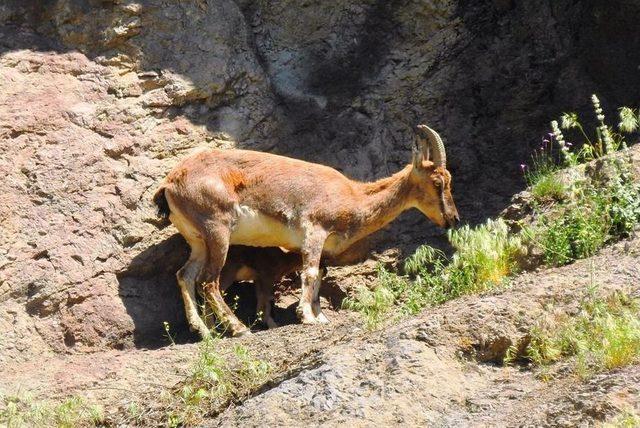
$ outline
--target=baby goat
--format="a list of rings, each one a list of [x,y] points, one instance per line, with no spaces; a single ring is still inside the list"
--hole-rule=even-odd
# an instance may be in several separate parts
[[[256,310],[258,314],[262,313],[263,320],[269,329],[278,327],[271,314],[271,303],[273,299],[273,288],[284,276],[301,269],[303,259],[299,253],[285,251],[278,247],[267,247],[263,248],[238,245],[229,247],[227,259],[220,276],[220,290],[225,291],[236,281],[253,281],[256,289],[257,305]]]

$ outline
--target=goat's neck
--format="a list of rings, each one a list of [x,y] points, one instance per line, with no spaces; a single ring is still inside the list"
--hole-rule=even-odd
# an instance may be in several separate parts
[[[412,168],[411,164],[404,168],[404,169],[389,177],[370,183],[358,183],[358,186],[363,195],[363,199],[356,209],[357,215],[357,224],[354,224],[356,230],[354,238],[359,239],[372,233],[385,226],[392,221],[401,213],[405,210],[410,207],[409,201],[411,190],[410,176]]]

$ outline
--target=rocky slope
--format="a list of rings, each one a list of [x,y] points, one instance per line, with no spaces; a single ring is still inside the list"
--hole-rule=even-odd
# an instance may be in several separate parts
[[[222,340],[217,351],[224,354],[238,344],[246,346],[255,357],[269,361],[273,368],[265,386],[249,397],[242,397],[232,405],[219,408],[201,422],[207,426],[301,426],[341,426],[347,423],[359,426],[374,426],[396,424],[442,426],[594,426],[625,412],[640,412],[640,369],[637,365],[599,374],[583,382],[561,366],[550,380],[544,381],[535,370],[501,365],[508,347],[525,343],[531,327],[541,320],[559,313],[576,313],[582,300],[595,290],[602,297],[619,290],[640,298],[640,236],[605,249],[592,258],[559,268],[539,270],[516,277],[507,289],[480,296],[468,296],[425,311],[417,316],[375,332],[362,330],[356,317],[346,311],[327,313],[334,321],[329,325],[313,327],[290,325],[241,338]],[[30,362],[15,365],[1,373],[0,389],[10,394],[29,391],[40,398],[63,398],[74,395],[104,406],[108,424],[137,424],[127,411],[133,402],[143,411],[142,426],[164,425],[169,411],[162,397],[179,386],[189,373],[197,353],[197,345],[187,344],[152,350],[108,351],[90,354],[34,356]]]
[[[640,37],[636,29],[640,2],[628,0],[614,4],[563,0],[541,5],[500,0],[479,3],[463,1],[306,1],[191,0],[178,2],[158,0],[7,0],[0,7],[0,198],[0,370],[9,374],[17,364],[33,364],[34,355],[54,359],[66,354],[79,360],[119,354],[117,350],[165,345],[162,323],[168,320],[181,342],[190,340],[173,275],[188,254],[184,243],[172,228],[160,230],[148,198],[174,162],[196,147],[244,147],[282,153],[331,165],[358,179],[374,179],[395,171],[408,159],[412,125],[425,121],[441,132],[447,144],[458,204],[463,218],[475,222],[500,211],[520,184],[518,166],[537,144],[549,117],[574,106],[584,106],[593,91],[610,107],[638,102]],[[425,240],[436,242],[439,233],[417,214],[406,214],[381,241],[381,249],[397,247],[406,251]]]

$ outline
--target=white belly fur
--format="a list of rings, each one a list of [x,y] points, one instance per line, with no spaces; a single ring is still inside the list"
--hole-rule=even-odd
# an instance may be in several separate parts
[[[290,250],[295,250],[301,247],[303,239],[303,233],[300,229],[294,228],[278,221],[272,217],[263,214],[249,207],[240,205],[236,209],[237,220],[231,234],[230,238],[231,244],[264,247],[273,247],[278,246]]]

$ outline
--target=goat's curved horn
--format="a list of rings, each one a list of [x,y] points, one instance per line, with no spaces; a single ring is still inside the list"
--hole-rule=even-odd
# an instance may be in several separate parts
[[[427,159],[430,154],[433,158],[432,161],[437,166],[441,166],[446,168],[446,154],[444,144],[438,133],[426,125],[422,124],[417,126],[418,141],[420,149]]]

